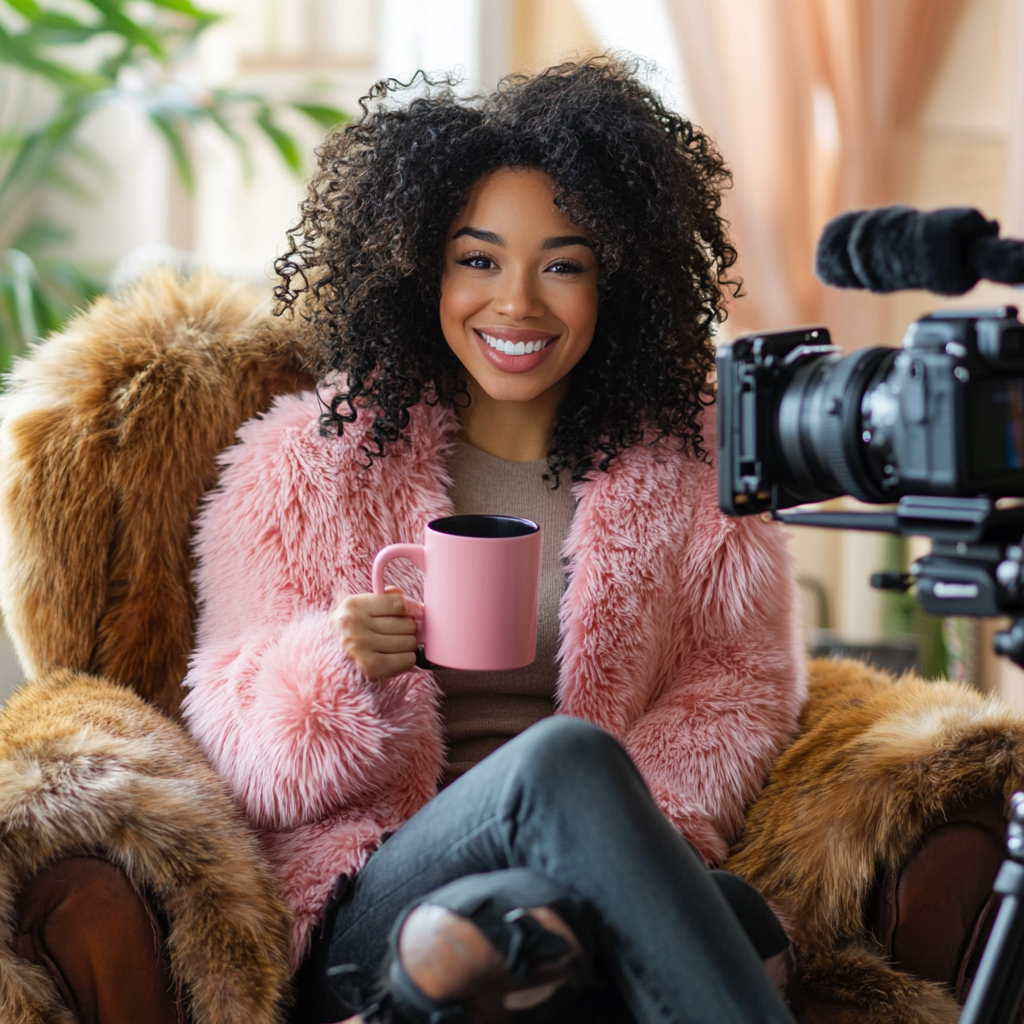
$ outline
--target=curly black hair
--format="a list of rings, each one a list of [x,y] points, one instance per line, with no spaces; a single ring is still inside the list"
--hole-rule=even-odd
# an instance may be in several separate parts
[[[342,432],[361,406],[373,411],[371,459],[402,438],[417,401],[468,403],[459,364],[443,337],[439,316],[440,281],[446,233],[477,181],[498,168],[536,167],[553,179],[558,208],[592,234],[599,267],[599,314],[593,344],[573,371],[556,423],[547,462],[555,484],[564,468],[577,480],[653,430],[704,457],[699,412],[715,398],[708,374],[713,366],[712,326],[725,318],[723,290],[738,294],[739,282],[727,276],[737,257],[720,214],[721,193],[731,177],[709,138],[685,118],[670,111],[639,78],[639,63],[608,56],[504,78],[492,95],[461,99],[448,77],[439,81],[418,73],[410,83],[382,80],[361,101],[363,117],[326,138],[286,254],[277,260],[276,313],[299,311],[309,324],[315,370],[324,378],[343,373],[345,382],[322,417],[322,430]],[[388,96],[418,89],[412,100],[395,107]]]

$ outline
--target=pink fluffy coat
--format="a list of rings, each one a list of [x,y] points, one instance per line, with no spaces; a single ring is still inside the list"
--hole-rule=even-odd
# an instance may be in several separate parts
[[[422,403],[411,411],[410,443],[365,469],[358,424],[339,438],[320,436],[317,396],[281,397],[269,413],[242,426],[239,443],[222,454],[222,478],[199,516],[197,541],[200,616],[184,711],[189,728],[259,830],[293,917],[293,967],[299,961],[338,873],[356,874],[386,831],[395,829],[434,795],[444,756],[436,680],[426,671],[414,671],[377,684],[366,680],[342,652],[328,617],[339,594],[367,592],[374,553],[391,542],[421,542],[424,522],[451,513],[445,464],[448,441],[457,425],[452,413]],[[728,520],[718,511],[714,468],[661,444],[634,446],[574,489],[579,504],[564,548],[571,574],[561,608],[559,711],[599,724],[624,742],[662,809],[711,864],[722,861],[776,755],[793,735],[806,690],[789,560],[781,530],[758,519]],[[413,597],[421,594],[417,571],[399,561],[388,572]]]

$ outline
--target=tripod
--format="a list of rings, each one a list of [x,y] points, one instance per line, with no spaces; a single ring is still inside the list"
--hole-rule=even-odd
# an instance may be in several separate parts
[[[1024,828],[1024,793],[1017,792],[1012,797],[1007,842],[1007,856],[994,882],[994,891],[1004,896],[960,1020],[960,1024],[1014,1024],[1018,1021],[1024,989],[1024,971],[1019,967],[1024,959]]]

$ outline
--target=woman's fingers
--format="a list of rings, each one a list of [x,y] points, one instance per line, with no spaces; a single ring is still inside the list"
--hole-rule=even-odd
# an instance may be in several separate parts
[[[377,653],[386,654],[403,653],[415,650],[418,645],[418,641],[415,633],[388,634],[384,633],[368,633],[362,635],[362,639]]]
[[[384,594],[350,595],[341,600],[332,612],[332,620],[343,649],[364,675],[371,679],[384,679],[410,669],[415,665],[416,633],[418,624],[411,614],[421,610],[419,603],[405,597],[398,588],[388,588]]]
[[[383,634],[402,634],[415,633],[418,625],[417,620],[409,616],[372,616],[368,622],[373,631]]]
[[[416,619],[423,619],[424,612],[422,603],[403,594],[399,587],[389,586],[385,588],[385,594],[396,594],[402,597],[403,603],[403,610],[401,614],[412,617]]]
[[[395,655],[386,655],[377,653],[369,656],[357,664],[364,675],[371,681],[378,682],[386,680],[396,675],[409,671],[415,667],[416,657],[414,653]]]
[[[405,596],[400,593],[350,595],[339,602],[332,614],[332,619],[342,631],[361,628],[384,632],[415,632],[416,620],[407,613]],[[414,606],[418,602],[411,602]]]

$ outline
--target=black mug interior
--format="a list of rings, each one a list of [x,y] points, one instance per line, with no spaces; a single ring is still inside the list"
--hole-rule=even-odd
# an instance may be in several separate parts
[[[429,523],[429,528],[437,532],[452,535],[469,537],[498,539],[525,536],[536,532],[539,528],[538,524],[529,520],[506,516],[475,514],[452,516],[436,519]]]

